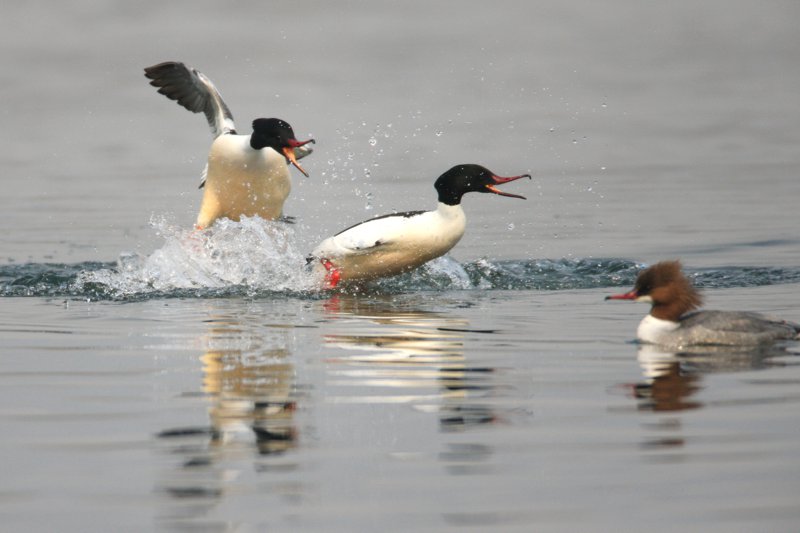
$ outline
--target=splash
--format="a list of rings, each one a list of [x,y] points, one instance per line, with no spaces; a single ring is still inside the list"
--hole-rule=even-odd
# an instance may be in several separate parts
[[[129,253],[122,253],[115,268],[83,272],[75,279],[78,290],[99,286],[112,295],[120,297],[158,293],[197,291],[205,295],[228,293],[238,294],[263,291],[278,292],[300,292],[314,290],[318,285],[305,268],[305,260],[294,245],[294,232],[291,226],[282,222],[266,221],[257,217],[243,219],[239,222],[222,219],[208,230],[198,231],[172,226],[163,220],[153,221],[157,233],[165,239],[164,245],[147,257]]]
[[[147,257],[131,253],[122,253],[116,262],[87,262],[72,264],[40,263],[0,265],[0,296],[70,297],[97,300],[117,300],[130,301],[163,298],[274,297],[325,298],[329,293],[318,290],[322,282],[313,277],[295,237],[294,226],[281,222],[271,222],[255,217],[236,222],[221,220],[210,230],[196,231],[173,226],[162,220],[153,221],[154,230],[165,240],[163,245]],[[632,286],[637,274],[645,265],[631,260],[616,258],[478,260],[462,264],[450,256],[443,256],[403,275],[377,281],[364,287],[342,289],[346,292],[397,294],[416,292],[522,290],[568,290]],[[686,269],[695,284],[702,288],[751,287],[776,284],[800,283],[800,268],[726,266],[720,268]]]

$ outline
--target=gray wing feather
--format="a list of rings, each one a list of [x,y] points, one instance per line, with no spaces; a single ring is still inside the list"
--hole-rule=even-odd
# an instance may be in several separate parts
[[[724,331],[736,334],[763,334],[774,338],[787,339],[794,338],[800,331],[800,324],[790,322],[751,312],[723,311],[706,310],[691,312],[680,318],[681,326],[688,328],[698,326],[717,331]]]
[[[204,188],[206,182],[208,171],[208,164],[206,164],[203,170],[201,177],[200,184],[197,189],[201,189]]]
[[[173,100],[190,111],[196,113],[203,112],[207,119],[211,131],[215,138],[222,134],[236,132],[232,114],[214,85],[207,77],[198,71],[180,62],[164,62],[144,69],[146,77],[151,80],[150,84],[158,88],[158,92]]]

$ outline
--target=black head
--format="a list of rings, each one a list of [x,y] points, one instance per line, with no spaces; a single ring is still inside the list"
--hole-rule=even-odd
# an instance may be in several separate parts
[[[280,119],[274,118],[258,118],[253,121],[253,132],[250,139],[250,144],[252,148],[258,150],[269,147],[280,153],[286,157],[288,163],[292,164],[305,175],[309,175],[298,163],[294,151],[295,148],[302,146],[308,143],[315,143],[314,139],[310,139],[305,141],[297,141],[292,128],[288,123]]]
[[[476,192],[491,193],[510,197],[526,199],[522,196],[503,192],[497,189],[497,185],[531,176],[527,174],[510,177],[499,177],[484,167],[474,164],[461,164],[453,167],[438,178],[434,185],[439,197],[439,202],[449,205],[458,205],[463,195],[468,192]]]

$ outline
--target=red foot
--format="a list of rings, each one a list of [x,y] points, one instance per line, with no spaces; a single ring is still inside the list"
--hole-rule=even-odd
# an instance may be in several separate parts
[[[331,289],[335,288],[339,284],[341,277],[341,272],[334,266],[330,260],[324,258],[320,260],[322,264],[326,270],[325,280],[326,284],[326,288]]]
[[[194,253],[199,253],[203,250],[204,242],[203,228],[199,226],[195,225],[193,230],[188,234],[186,241],[190,248]]]

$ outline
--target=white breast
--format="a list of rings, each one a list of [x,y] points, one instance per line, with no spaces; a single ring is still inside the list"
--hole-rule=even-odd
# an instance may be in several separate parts
[[[656,344],[670,344],[669,338],[681,325],[677,322],[655,318],[648,313],[641,321],[637,329],[637,338],[641,341]]]
[[[226,217],[236,221],[242,216],[258,216],[271,220],[281,216],[284,203],[291,190],[290,174],[284,157],[271,148],[255,150],[249,146],[249,135],[221,135],[212,144],[208,160],[208,166],[203,200],[197,222],[200,227],[208,227],[216,218]]]

